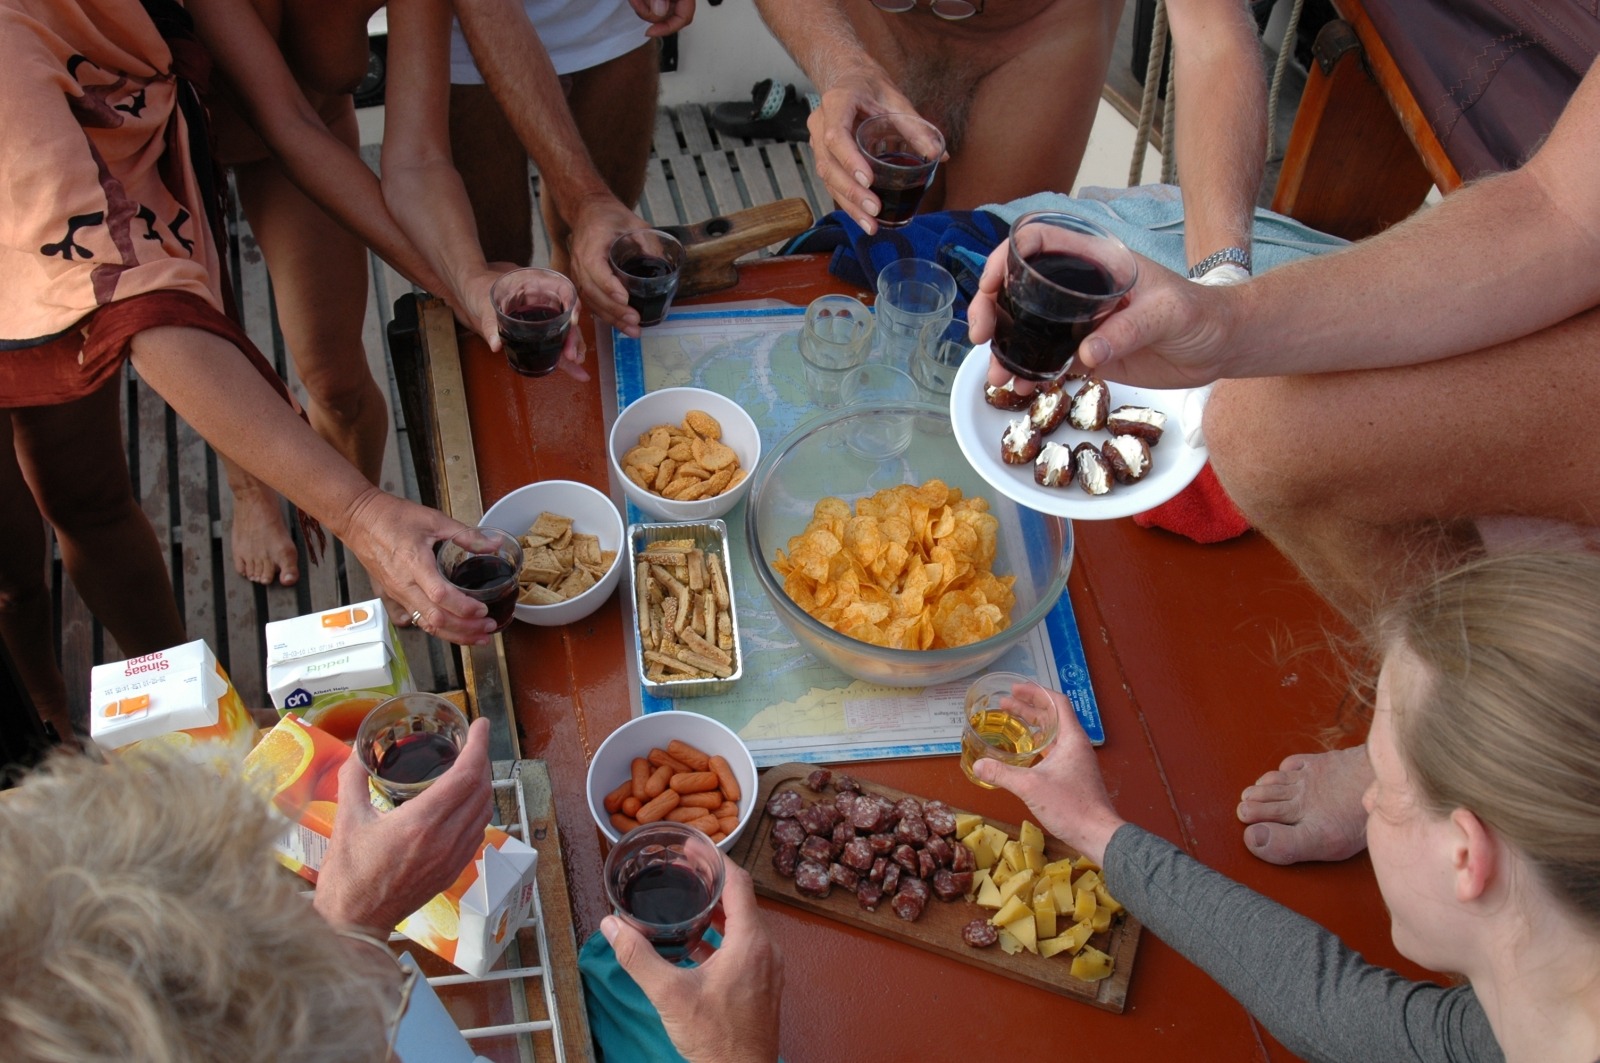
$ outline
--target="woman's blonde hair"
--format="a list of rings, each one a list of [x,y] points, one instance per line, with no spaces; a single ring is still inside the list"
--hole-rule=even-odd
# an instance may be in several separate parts
[[[1466,807],[1526,856],[1551,893],[1600,928],[1600,555],[1570,552],[1499,556],[1474,561],[1439,578],[1389,613],[1380,630],[1385,646],[1402,645],[1422,666],[1426,680],[1416,685],[1409,704],[1393,706],[1396,743],[1424,802],[1437,814]]]
[[[396,1004],[395,988],[361,952],[377,953],[332,933],[270,853],[279,826],[271,822],[264,802],[240,783],[186,762],[130,756],[103,766],[61,758],[0,797],[0,1022],[4,1058],[41,1063],[162,1060],[177,1063],[383,1060],[386,1020]]]

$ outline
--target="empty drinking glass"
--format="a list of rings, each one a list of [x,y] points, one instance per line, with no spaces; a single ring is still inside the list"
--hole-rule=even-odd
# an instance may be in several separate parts
[[[874,323],[871,311],[856,299],[842,295],[825,295],[816,299],[808,306],[799,339],[799,344],[809,396],[813,405],[820,409],[833,409],[842,405],[841,384],[848,373],[865,362],[870,354]]]
[[[877,320],[876,360],[908,370],[923,328],[932,323],[946,323],[952,319],[957,286],[952,274],[934,262],[918,259],[901,259],[883,267],[878,276],[875,309]]]

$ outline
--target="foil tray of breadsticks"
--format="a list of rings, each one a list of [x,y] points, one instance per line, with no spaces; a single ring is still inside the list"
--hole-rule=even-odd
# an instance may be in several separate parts
[[[721,519],[704,522],[633,524],[628,529],[629,571],[632,582],[635,645],[642,689],[653,696],[671,698],[709,694],[726,690],[743,675],[737,612],[729,566],[727,526]]]

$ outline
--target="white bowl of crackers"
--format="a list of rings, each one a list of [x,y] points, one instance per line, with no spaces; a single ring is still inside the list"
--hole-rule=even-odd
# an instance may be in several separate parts
[[[607,737],[592,757],[586,779],[588,804],[596,825],[612,845],[639,823],[668,819],[693,825],[707,833],[724,853],[729,850],[752,817],[759,782],[753,757],[737,734],[719,721],[697,713],[675,710],[651,713],[628,720]]]
[[[760,435],[752,418],[734,400],[705,389],[678,387],[647,393],[620,412],[611,430],[608,448],[612,473],[631,503],[654,518],[671,522],[704,521],[726,515],[748,492],[750,475],[761,458]]]
[[[500,528],[517,537],[523,546],[523,566],[519,574],[519,596],[515,611],[516,619],[540,626],[560,626],[580,620],[594,613],[614,591],[623,567],[619,557],[624,550],[624,525],[615,504],[606,495],[592,487],[575,481],[549,480],[514,489],[492,505],[480,521],[481,526]]]

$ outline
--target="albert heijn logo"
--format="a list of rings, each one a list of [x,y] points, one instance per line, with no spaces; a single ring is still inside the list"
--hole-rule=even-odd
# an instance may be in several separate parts
[[[297,688],[286,697],[283,703],[284,709],[299,709],[311,706],[313,701],[313,695],[304,688]]]

